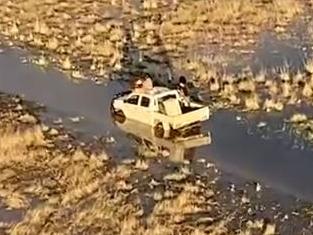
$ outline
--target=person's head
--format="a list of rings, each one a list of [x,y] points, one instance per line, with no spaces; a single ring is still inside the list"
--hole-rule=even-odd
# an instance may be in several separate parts
[[[187,82],[186,78],[184,76],[180,76],[179,79],[179,83],[186,84]]]
[[[135,82],[134,87],[137,88],[141,88],[143,85],[143,81],[141,79],[137,79]]]

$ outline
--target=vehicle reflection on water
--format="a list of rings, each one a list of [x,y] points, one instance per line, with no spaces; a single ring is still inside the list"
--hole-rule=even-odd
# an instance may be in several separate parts
[[[137,150],[137,154],[142,157],[159,157],[157,156],[169,157],[170,161],[180,162],[194,157],[195,149],[200,146],[209,145],[211,142],[211,137],[210,133],[201,133],[201,127],[191,127],[188,132],[173,136],[170,138],[160,138],[155,135],[152,127],[132,120],[126,119],[122,122],[114,121],[115,125],[125,132],[130,139],[134,140]]]

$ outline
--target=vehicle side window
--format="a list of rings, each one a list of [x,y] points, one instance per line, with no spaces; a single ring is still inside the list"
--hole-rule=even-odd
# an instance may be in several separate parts
[[[142,96],[141,100],[141,104],[140,105],[144,107],[149,107],[150,103],[150,99],[148,97]]]
[[[138,95],[134,95],[132,96],[125,101],[127,103],[137,105],[139,100],[139,96]]]

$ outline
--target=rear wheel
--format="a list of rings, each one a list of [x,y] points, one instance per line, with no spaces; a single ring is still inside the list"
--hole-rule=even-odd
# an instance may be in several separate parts
[[[160,122],[158,123],[154,126],[154,135],[159,138],[163,138],[164,136],[165,131],[164,130],[163,124]]]
[[[124,123],[126,119],[126,117],[122,111],[117,111],[116,113],[115,111],[114,118],[115,120],[120,123]]]

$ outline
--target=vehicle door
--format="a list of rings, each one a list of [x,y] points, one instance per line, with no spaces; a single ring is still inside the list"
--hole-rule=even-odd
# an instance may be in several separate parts
[[[124,106],[123,111],[126,117],[126,118],[138,121],[139,119],[140,121],[140,115],[138,112],[138,105],[140,96],[137,94],[132,94],[134,95],[130,95],[124,102]]]
[[[153,117],[154,113],[153,106],[153,98],[152,100],[149,96],[143,95],[141,95],[140,98],[138,107],[138,111],[140,118],[141,122],[142,122],[148,125],[153,125]]]

